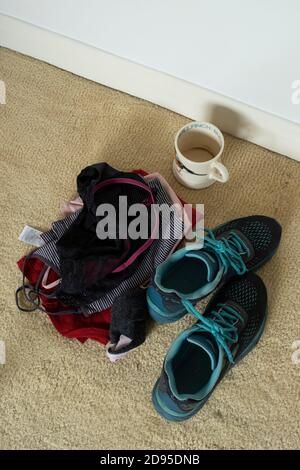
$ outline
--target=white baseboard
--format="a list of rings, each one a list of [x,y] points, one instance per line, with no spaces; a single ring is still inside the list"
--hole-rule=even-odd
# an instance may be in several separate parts
[[[300,161],[300,125],[265,112],[232,99],[169,75],[143,66],[66,37],[5,15],[0,14],[0,45],[47,62],[75,74],[162,106],[194,120],[201,120],[213,122],[224,131],[242,139],[249,141],[279,153]]]

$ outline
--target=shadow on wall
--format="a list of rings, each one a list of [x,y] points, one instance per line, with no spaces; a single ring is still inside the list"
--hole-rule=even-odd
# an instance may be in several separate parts
[[[221,105],[213,104],[208,107],[207,115],[207,120],[213,123],[223,131],[234,136],[254,143],[254,139],[256,145],[261,145],[265,148],[269,148],[266,144],[266,142],[272,143],[275,137],[273,133],[264,126],[261,128],[261,111],[259,111],[260,120],[255,121],[254,119],[249,117],[251,114],[255,114],[255,108],[249,106],[249,109],[253,110],[247,114],[242,114],[236,110]],[[263,142],[260,142],[260,137],[262,137]]]
[[[219,105],[211,105],[207,112],[207,120],[214,124],[218,127],[223,131],[229,134],[243,138],[249,137],[255,126],[252,123],[250,119],[238,112],[232,109]]]

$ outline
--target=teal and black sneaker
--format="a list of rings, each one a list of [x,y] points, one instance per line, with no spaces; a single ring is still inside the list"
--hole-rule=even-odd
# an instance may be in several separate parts
[[[256,274],[248,273],[243,276],[234,278],[226,284],[215,294],[202,316],[189,301],[184,301],[185,308],[199,319],[196,324],[181,333],[172,344],[166,355],[161,375],[154,387],[152,395],[153,404],[158,413],[166,419],[172,421],[182,421],[188,419],[197,413],[207,401],[215,388],[230,368],[241,360],[255,347],[263,332],[265,324],[267,311],[267,292],[263,282]]]
[[[281,227],[277,221],[269,217],[258,215],[233,220],[217,227],[212,230],[205,230],[206,234],[203,241],[203,249],[191,249],[191,246],[178,250],[157,268],[147,291],[147,299],[149,312],[153,319],[160,323],[168,323],[178,320],[187,312],[183,301],[187,300],[195,305],[198,301],[205,297],[237,275],[242,275],[249,271],[257,269],[273,256],[279,244],[281,236]]]

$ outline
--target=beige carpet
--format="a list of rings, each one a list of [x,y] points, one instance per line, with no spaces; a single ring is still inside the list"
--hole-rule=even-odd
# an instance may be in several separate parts
[[[36,60],[2,49],[0,53],[0,78],[6,82],[7,104],[0,106],[0,123],[1,285],[0,338],[6,342],[7,364],[0,366],[0,448],[95,449],[152,449],[297,448],[300,443],[299,413],[300,365],[292,364],[292,342],[300,338],[300,244],[299,240],[300,200],[300,164],[249,143],[227,136],[224,159],[230,170],[230,180],[226,185],[216,184],[207,190],[193,191],[182,188],[172,177],[173,135],[188,119],[161,108],[83,79]],[[211,226],[235,217],[258,213],[276,217],[283,226],[282,244],[275,258],[260,271],[269,291],[269,317],[264,337],[254,352],[228,375],[199,414],[191,420],[182,424],[171,424],[162,420],[153,409],[150,398],[152,386],[160,371],[165,352],[175,336],[193,320],[187,318],[175,324],[153,327],[144,345],[114,366],[106,360],[103,348],[92,341],[84,345],[63,338],[55,331],[47,317],[41,313],[26,314],[18,312],[14,300],[14,291],[21,279],[15,263],[28,248],[16,239],[25,223],[45,230],[57,216],[60,202],[74,195],[76,175],[84,166],[104,160],[121,169],[141,167],[148,171],[159,171],[165,176],[181,197],[190,202],[205,203],[206,226]]]

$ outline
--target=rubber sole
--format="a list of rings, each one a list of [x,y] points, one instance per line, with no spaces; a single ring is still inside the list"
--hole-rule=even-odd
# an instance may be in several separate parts
[[[175,422],[180,422],[185,421],[191,418],[199,412],[206,402],[205,402],[198,407],[190,413],[186,415],[182,415],[182,416],[171,414],[164,410],[162,406],[160,405],[157,392],[158,384],[159,380],[157,380],[152,391],[152,402],[155,409],[158,413],[161,416],[168,421]]]
[[[158,323],[163,324],[171,323],[175,322],[183,317],[186,313],[186,309],[184,308],[183,308],[179,311],[171,315],[168,311],[166,316],[162,314],[160,309],[154,303],[147,292],[146,296],[147,300],[148,308],[149,313],[153,320],[154,320]]]

